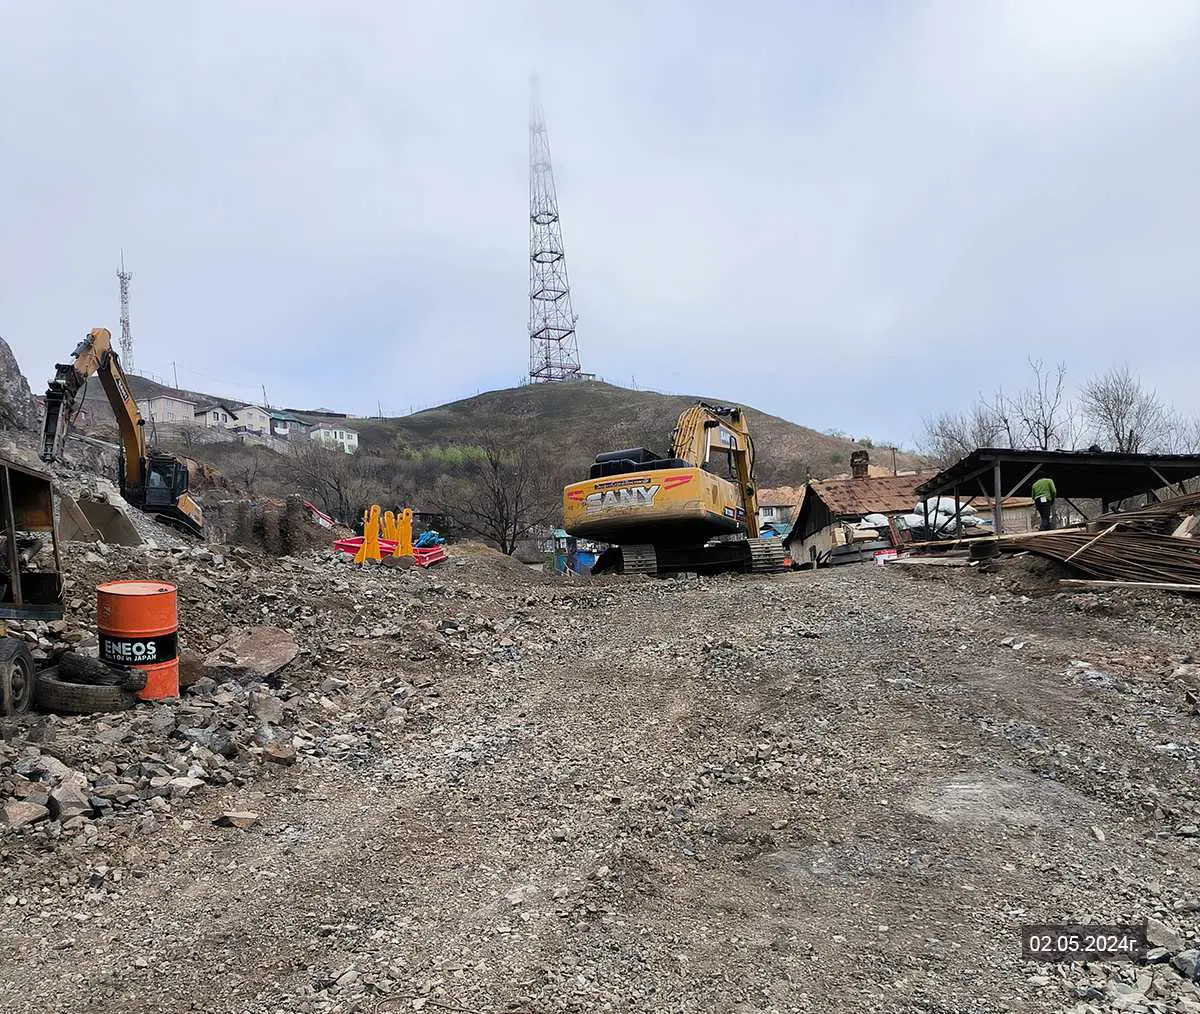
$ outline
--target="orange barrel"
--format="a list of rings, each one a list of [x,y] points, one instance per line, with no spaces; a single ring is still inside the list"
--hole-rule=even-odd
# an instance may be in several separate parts
[[[143,700],[177,697],[179,693],[177,630],[177,592],[175,586],[161,582],[137,580],[122,580],[97,585],[97,626],[100,643],[100,659],[109,663],[134,666],[147,673],[146,687],[136,695]]]

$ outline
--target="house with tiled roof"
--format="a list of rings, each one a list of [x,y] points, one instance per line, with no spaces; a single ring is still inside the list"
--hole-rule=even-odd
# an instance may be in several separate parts
[[[791,560],[799,566],[828,562],[834,551],[847,544],[846,529],[870,515],[882,515],[889,518],[912,512],[919,497],[917,487],[932,477],[936,471],[915,472],[910,474],[874,476],[869,474],[869,458],[866,451],[856,451],[852,459],[852,475],[848,478],[810,481],[804,488],[793,526],[785,541]]]
[[[803,494],[803,487],[785,487],[761,488],[757,491],[758,519],[760,529],[770,525],[777,533],[782,526],[790,527]]]

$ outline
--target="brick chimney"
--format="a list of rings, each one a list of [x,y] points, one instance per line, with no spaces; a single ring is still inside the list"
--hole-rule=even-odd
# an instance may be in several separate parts
[[[852,478],[867,478],[869,474],[869,453],[865,450],[857,450],[851,453],[850,461]]]

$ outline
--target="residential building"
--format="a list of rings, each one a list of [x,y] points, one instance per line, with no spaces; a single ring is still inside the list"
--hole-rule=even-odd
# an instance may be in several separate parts
[[[236,426],[238,421],[238,416],[236,411],[225,403],[212,403],[195,407],[195,422],[207,428],[230,428]]]
[[[270,415],[267,410],[255,405],[246,405],[237,410],[236,428],[264,436],[269,435],[270,431]]]
[[[820,564],[845,558],[860,559],[876,548],[871,539],[855,545],[856,536],[847,536],[847,526],[854,525],[868,515],[894,516],[911,513],[920,498],[916,488],[935,475],[934,471],[897,476],[869,476],[869,455],[864,451],[856,451],[852,457],[852,477],[842,479],[814,480],[807,484],[791,531],[784,541],[791,558],[796,565]]]
[[[758,508],[757,517],[760,529],[770,525],[778,533],[778,525],[790,527],[803,494],[803,487],[779,487],[759,489],[757,493]]]
[[[272,436],[288,439],[302,437],[309,427],[309,423],[291,413],[282,410],[249,405],[237,410],[237,428],[264,436]]]
[[[344,424],[326,423],[320,423],[310,428],[309,437],[326,447],[339,448],[349,455],[357,452],[359,436],[356,430],[348,428]]]
[[[286,411],[271,409],[270,414],[270,428],[271,435],[286,439],[301,439],[305,437],[311,425],[308,421]]]
[[[139,412],[145,422],[193,424],[197,421],[195,417],[196,404],[188,400],[168,395],[159,395],[137,402]]]

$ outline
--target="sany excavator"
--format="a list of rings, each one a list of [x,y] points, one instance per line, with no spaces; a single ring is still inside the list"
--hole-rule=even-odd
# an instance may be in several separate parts
[[[56,373],[46,392],[41,459],[50,463],[60,457],[75,409],[78,392],[92,375],[98,377],[115,416],[121,439],[120,487],[122,496],[137,508],[194,535],[202,534],[203,517],[201,508],[189,494],[190,477],[187,463],[169,454],[152,454],[148,449],[143,421],[107,329],[94,327],[75,350],[72,363],[56,365]]]
[[[784,549],[779,539],[759,539],[756,492],[753,479],[754,451],[743,409],[699,403],[680,414],[672,439],[670,456],[665,458],[642,447],[597,454],[588,479],[568,486],[564,489],[564,527],[568,534],[612,545],[598,559],[593,572],[660,574],[684,571],[770,573],[784,570]]]

